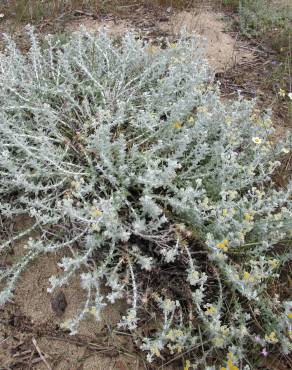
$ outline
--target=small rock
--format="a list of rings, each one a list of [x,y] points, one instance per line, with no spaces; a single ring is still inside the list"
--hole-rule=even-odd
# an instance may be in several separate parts
[[[65,295],[61,290],[58,294],[51,299],[51,306],[56,315],[60,316],[65,312],[67,305],[67,301]]]
[[[163,16],[159,18],[159,21],[162,22],[168,22],[169,21],[169,17],[168,17]]]

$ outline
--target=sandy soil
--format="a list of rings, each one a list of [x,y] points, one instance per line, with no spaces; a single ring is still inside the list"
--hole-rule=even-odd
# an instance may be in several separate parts
[[[76,31],[82,25],[92,32],[98,31],[99,28],[104,27],[108,29],[110,34],[117,36],[124,35],[129,29],[140,33],[144,36],[163,35],[172,38],[177,38],[183,29],[189,34],[194,34],[199,35],[202,39],[202,45],[206,46],[206,55],[210,64],[216,72],[221,72],[239,63],[253,60],[253,53],[247,49],[241,48],[242,44],[229,34],[225,32],[226,25],[223,19],[223,14],[208,10],[204,10],[182,11],[159,16],[155,23],[145,19],[141,22],[137,22],[137,19],[107,19],[97,20],[90,18],[77,19],[69,23],[65,29],[69,32]]]

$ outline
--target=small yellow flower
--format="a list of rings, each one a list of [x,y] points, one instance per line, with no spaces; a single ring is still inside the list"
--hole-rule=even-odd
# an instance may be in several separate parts
[[[174,332],[172,329],[167,333],[166,338],[172,341],[175,341],[175,337]]]
[[[258,137],[253,137],[252,140],[256,145],[257,143],[257,145],[262,143],[262,139]]]
[[[243,280],[247,282],[253,283],[254,281],[254,277],[250,275],[250,273],[246,271],[245,271],[243,275]]]
[[[253,221],[254,217],[252,213],[244,213],[244,219],[247,221]]]
[[[214,337],[216,338],[212,338],[214,339],[212,340],[215,346],[218,347],[222,347],[224,344],[224,339],[221,337]]]
[[[275,220],[277,221],[281,220],[282,216],[282,213],[280,212],[278,213],[277,213],[273,215]]]
[[[102,211],[101,211],[97,208],[96,207],[92,207],[91,210],[91,216],[95,218],[100,216],[102,215]]]
[[[172,43],[168,46],[170,46],[170,48],[176,48],[177,44],[176,46],[176,43]]]
[[[280,264],[278,260],[276,259],[272,259],[268,261],[268,264],[273,268],[277,268],[279,265]]]
[[[250,277],[250,273],[246,271],[245,271],[243,275],[243,279],[246,281],[248,281]]]
[[[273,122],[272,122],[271,118],[267,118],[264,122],[264,126],[271,126]]]
[[[222,242],[217,244],[217,248],[221,249],[226,252],[228,251],[228,247],[229,243],[227,239],[226,239]]]
[[[292,319],[292,312],[291,312],[287,315],[289,319]]]
[[[94,223],[91,227],[92,230],[98,232],[100,231],[100,227],[98,223]]]
[[[91,313],[89,314],[95,315],[97,312],[97,310],[95,306],[93,306],[89,308],[86,312]]]
[[[232,360],[230,358],[227,362],[227,366],[228,370],[238,370],[238,367],[235,365],[234,365]]]
[[[191,115],[188,119],[188,123],[194,123],[194,119]]]
[[[278,341],[278,339],[275,332],[271,332],[269,335],[265,335],[265,340],[270,343],[277,343]]]
[[[228,352],[227,357],[229,359],[233,360],[234,358],[234,354],[232,352]]]
[[[171,126],[176,129],[181,129],[182,128],[182,124],[178,121],[177,121]]]
[[[278,93],[280,97],[285,97],[286,93],[285,90],[284,90],[280,88],[279,92]]]
[[[215,306],[211,305],[206,309],[205,314],[208,316],[212,316],[217,313],[217,308]]]
[[[177,337],[182,337],[184,334],[182,330],[175,330],[175,333]]]
[[[201,113],[206,113],[208,111],[207,108],[208,107],[203,106],[199,106],[197,109],[198,112]]]
[[[160,352],[157,346],[156,345],[152,345],[150,348],[151,353],[155,354],[157,357],[160,357]]]
[[[80,182],[76,181],[72,181],[71,183],[71,187],[75,189],[77,192],[79,190],[81,186]]]
[[[230,125],[232,122],[232,117],[231,116],[227,116],[225,119],[225,123],[228,125]]]
[[[184,367],[184,370],[189,370],[191,366],[191,364],[189,360],[186,360]]]

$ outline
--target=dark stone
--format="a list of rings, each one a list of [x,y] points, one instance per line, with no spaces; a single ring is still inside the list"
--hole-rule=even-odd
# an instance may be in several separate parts
[[[67,301],[65,295],[65,294],[61,291],[51,299],[51,306],[56,315],[60,316],[65,312],[67,305]]]

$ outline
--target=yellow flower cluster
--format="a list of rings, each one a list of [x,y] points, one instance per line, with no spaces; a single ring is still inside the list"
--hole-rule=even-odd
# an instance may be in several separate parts
[[[173,123],[172,127],[176,129],[181,129],[182,128],[182,124],[178,121],[177,121]]]
[[[226,124],[229,125],[232,123],[232,117],[230,116],[226,116],[225,121]]]
[[[252,276],[251,275],[249,272],[245,271],[243,275],[243,279],[246,283],[247,282],[253,283],[254,281],[254,277]]]
[[[218,246],[216,247],[224,251],[225,252],[229,251],[228,250],[229,241],[226,239],[224,241],[219,243],[215,246]]]
[[[272,268],[276,268],[279,267],[279,263],[280,264],[278,260],[276,259],[270,259],[268,262],[268,263]]]
[[[252,213],[244,213],[244,218],[245,220],[250,222],[253,221],[254,217]]]
[[[89,313],[93,315],[95,315],[97,312],[97,310],[95,306],[93,306],[85,310],[85,312]]]
[[[234,364],[232,360],[228,360],[227,363],[227,367],[221,367],[220,370],[238,370],[239,368],[235,365]]]
[[[217,312],[217,308],[215,306],[211,305],[209,305],[206,310],[205,313],[207,316],[212,316],[216,314]]]
[[[229,352],[227,356],[228,357],[227,366],[228,367],[221,367],[220,370],[236,370],[240,369],[234,364],[234,356],[232,352]]]
[[[203,106],[199,106],[197,109],[198,112],[201,113],[207,113],[208,110],[207,107]]]
[[[189,370],[191,366],[191,364],[189,360],[186,360],[184,367],[184,370]]]
[[[182,337],[184,335],[182,331],[183,330],[175,329],[170,329],[168,333],[166,334],[166,338],[172,341],[176,341],[178,337],[179,338]]]
[[[227,209],[223,209],[222,213],[223,217],[226,217],[228,214],[228,210]]]
[[[278,339],[276,334],[274,331],[272,332],[268,335],[265,335],[265,340],[270,343],[273,343],[274,344],[278,342]]]
[[[91,208],[91,212],[90,213],[92,217],[97,218],[95,217],[100,217],[102,215],[102,211],[101,211],[97,208],[94,206]]]
[[[153,344],[150,348],[150,352],[158,357],[160,357],[160,352],[156,344]]]

